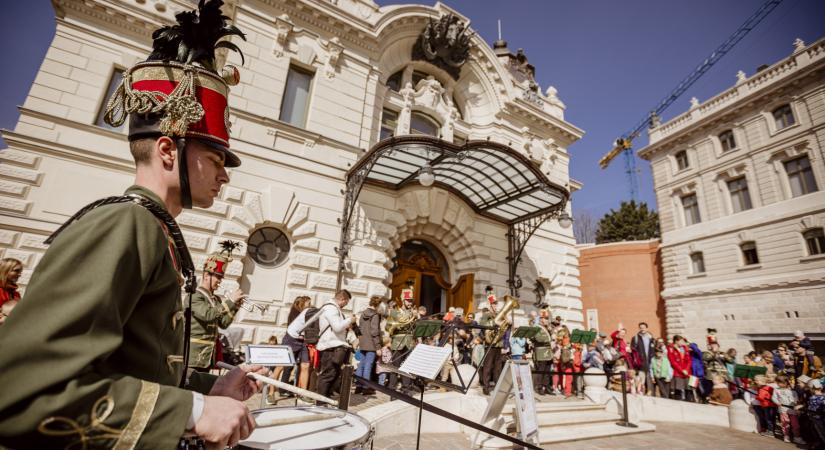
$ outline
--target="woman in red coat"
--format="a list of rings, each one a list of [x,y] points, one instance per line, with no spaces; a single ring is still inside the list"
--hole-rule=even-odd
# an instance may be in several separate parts
[[[687,388],[687,383],[691,373],[691,358],[689,350],[685,343],[685,339],[679,335],[675,335],[672,344],[668,345],[668,356],[673,372],[673,377],[671,383],[671,390],[678,393],[680,399],[685,401],[685,395]]]
[[[626,334],[626,330],[620,322],[618,329],[611,334],[612,343],[614,348],[624,357],[626,362],[630,363],[630,356],[628,353],[628,347],[627,343],[625,339]]]

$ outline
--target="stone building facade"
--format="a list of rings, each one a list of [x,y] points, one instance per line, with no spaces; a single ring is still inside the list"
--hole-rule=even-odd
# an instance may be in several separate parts
[[[746,350],[762,348],[787,339],[796,330],[804,330],[821,345],[825,335],[825,180],[825,38],[808,45],[797,39],[790,56],[749,76],[740,71],[735,86],[702,103],[692,98],[690,110],[649,130],[650,144],[637,153],[651,163],[662,231],[662,262],[668,334],[686,335],[690,339],[703,343],[707,328],[716,328],[722,346]]]
[[[639,322],[646,322],[649,330],[655,336],[664,336],[666,327],[664,303],[660,294],[662,289],[660,243],[659,238],[645,241],[629,241],[600,244],[583,244],[578,246],[580,253],[579,262],[583,310],[585,317],[585,329],[594,328],[608,335],[617,329],[621,323],[627,330],[629,336],[635,335]]]
[[[332,296],[335,288],[345,173],[377,142],[388,135],[431,134],[456,143],[488,139],[509,146],[530,159],[551,181],[570,190],[581,187],[568,178],[569,146],[584,133],[564,119],[564,106],[552,85],[543,92],[535,82],[534,70],[522,53],[511,53],[501,41],[493,49],[468,28],[469,55],[456,74],[411,55],[413,45],[430,22],[452,13],[464,25],[470,20],[442,4],[379,7],[370,0],[229,0],[223,10],[246,34],[246,42],[233,38],[245,56],[229,55],[229,62],[241,67],[242,81],[231,90],[230,115],[234,150],[243,158],[243,166],[230,172],[231,180],[211,209],[186,211],[178,218],[198,268],[224,238],[247,242],[249,252],[229,266],[225,290],[241,285],[261,307],[241,312],[235,324],[245,329],[244,340],[258,342],[283,332],[290,303],[298,295],[309,295],[317,304]],[[122,192],[131,182],[133,167],[124,130],[106,127],[100,113],[122,70],[145,58],[151,46],[151,30],[174,21],[174,13],[197,6],[195,0],[55,0],[56,34],[27,97],[14,130],[2,131],[9,148],[0,151],[0,256],[24,260],[23,287],[46,247],[42,240],[82,206],[95,199]],[[423,242],[442,256],[447,281],[454,284],[463,274],[474,273],[471,296],[478,302],[488,284],[500,295],[507,293],[507,226],[476,214],[462,199],[444,189],[411,186],[395,192],[367,186],[360,195],[358,219],[368,233],[350,250],[344,286],[354,293],[353,309],[362,309],[370,295],[389,295],[394,256],[405,242]],[[572,231],[547,221],[529,241],[518,272],[524,284],[521,293],[525,309],[538,300],[548,304],[572,325],[582,324],[577,257]]]

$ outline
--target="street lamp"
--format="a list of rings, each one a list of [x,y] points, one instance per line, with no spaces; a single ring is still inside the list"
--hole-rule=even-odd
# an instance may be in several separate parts
[[[571,227],[573,222],[573,220],[569,215],[567,212],[562,212],[558,219],[559,224],[562,228],[567,229]]]

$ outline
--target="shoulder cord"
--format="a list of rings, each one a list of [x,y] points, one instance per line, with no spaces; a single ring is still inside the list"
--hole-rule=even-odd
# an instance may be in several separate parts
[[[51,244],[55,238],[69,226],[81,218],[90,211],[104,205],[132,202],[148,210],[165,226],[174,243],[176,249],[181,259],[181,270],[185,279],[185,284],[184,288],[188,298],[185,313],[185,332],[183,362],[184,368],[179,386],[184,387],[187,378],[191,328],[191,309],[192,295],[196,289],[196,279],[193,261],[181,231],[176,221],[164,208],[153,201],[139,194],[128,194],[121,196],[112,196],[94,202],[81,209],[45,240],[45,244]]]

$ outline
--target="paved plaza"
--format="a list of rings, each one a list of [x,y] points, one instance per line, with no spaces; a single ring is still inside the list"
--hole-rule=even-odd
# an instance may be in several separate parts
[[[789,450],[797,448],[794,444],[787,444],[775,439],[713,426],[686,424],[667,422],[653,422],[656,426],[655,432],[556,444],[546,447],[555,450],[590,449],[631,450],[657,448],[655,449],[682,450],[695,449],[699,450],[724,449],[784,449]],[[465,450],[470,446],[469,438],[461,434],[431,434],[422,436],[420,449]],[[411,450],[416,448],[416,436],[412,434],[404,434],[377,439],[374,446],[374,450]]]

